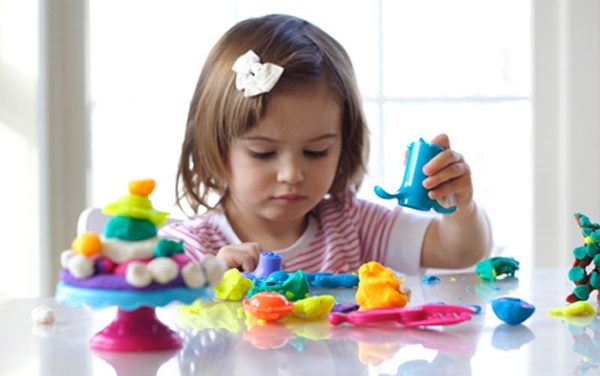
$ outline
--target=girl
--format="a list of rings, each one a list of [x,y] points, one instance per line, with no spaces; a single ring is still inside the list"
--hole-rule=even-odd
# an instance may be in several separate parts
[[[377,261],[404,274],[416,274],[422,268],[460,268],[472,265],[487,255],[491,246],[491,235],[485,215],[474,202],[470,169],[460,154],[450,149],[448,137],[440,134],[431,141],[445,149],[422,169],[428,177],[423,183],[431,198],[446,206],[456,205],[458,209],[451,216],[415,216],[399,207],[393,210],[357,198],[355,194],[364,176],[368,149],[368,132],[352,65],[348,55],[339,43],[319,28],[301,19],[284,15],[270,15],[242,21],[227,31],[210,53],[202,71],[191,103],[178,174],[178,205],[185,198],[197,215],[187,221],[170,225],[160,230],[163,236],[182,240],[189,255],[198,262],[207,254],[214,254],[232,268],[248,271],[255,270],[261,251],[281,253],[284,270],[290,271],[346,273],[355,272],[364,262]],[[199,208],[207,211],[198,216]],[[210,202],[216,193],[217,202]]]

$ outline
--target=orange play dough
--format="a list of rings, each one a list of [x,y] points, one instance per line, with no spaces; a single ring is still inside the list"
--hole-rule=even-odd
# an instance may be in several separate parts
[[[144,179],[140,180],[136,180],[129,182],[128,187],[129,192],[133,195],[137,195],[147,197],[152,193],[155,188],[155,180],[151,179]]]
[[[74,252],[89,256],[100,253],[102,249],[102,243],[99,236],[92,232],[85,232],[74,239],[71,247]]]

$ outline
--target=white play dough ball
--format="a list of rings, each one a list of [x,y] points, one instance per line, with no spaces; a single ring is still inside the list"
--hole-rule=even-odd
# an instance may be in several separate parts
[[[81,254],[75,254],[68,258],[67,262],[67,268],[72,275],[76,278],[86,278],[92,276],[94,273],[94,261],[91,259]]]
[[[172,259],[167,257],[160,257],[152,260],[146,265],[151,274],[154,280],[162,284],[165,284],[173,280],[177,277],[178,271],[178,266],[176,262]]]
[[[51,307],[43,306],[38,306],[33,309],[31,313],[32,319],[35,324],[51,324],[55,321],[54,313]]]
[[[141,288],[149,285],[152,281],[152,276],[150,272],[144,264],[138,261],[135,261],[130,263],[127,267],[126,272],[126,281],[132,286]]]
[[[213,287],[217,286],[222,280],[224,274],[227,269],[226,264],[222,260],[217,258],[212,255],[205,255],[202,261],[202,265],[205,269],[206,277],[210,286]]]
[[[206,277],[204,272],[200,266],[189,261],[182,269],[182,277],[184,282],[187,287],[194,288],[200,288],[206,284]]]
[[[61,265],[63,268],[67,268],[68,266],[68,261],[72,256],[76,254],[73,250],[69,249],[68,249],[66,250],[65,250],[61,253],[60,258]]]

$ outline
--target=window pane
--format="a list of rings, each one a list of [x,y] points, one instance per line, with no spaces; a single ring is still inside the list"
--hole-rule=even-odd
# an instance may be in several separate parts
[[[131,1],[90,1],[90,60],[92,95],[93,101],[112,102],[142,102],[189,101],[202,65],[209,50],[221,35],[234,21],[232,3],[228,2],[211,3],[211,12],[207,12],[205,3],[192,0],[172,2],[168,6],[162,1],[129,0]]]
[[[379,6],[377,1],[351,0],[309,0],[298,2],[275,0],[246,1],[237,3],[237,12],[239,19],[274,13],[282,13],[295,15],[315,24],[339,41],[349,54],[353,62],[362,95],[366,97],[375,96],[379,90],[380,75],[379,62]]]
[[[404,171],[404,154],[407,146],[422,137],[427,141],[439,133],[446,133],[450,138],[452,148],[462,154],[471,168],[475,199],[486,211],[493,222],[494,236],[497,243],[502,246],[510,246],[513,250],[522,248],[524,244],[529,246],[531,223],[531,153],[530,142],[531,106],[528,100],[498,103],[463,103],[406,104],[390,103],[385,105],[384,112],[385,130],[380,139],[382,144],[384,167],[378,184],[390,191],[396,191],[402,182]],[[397,204],[390,201],[384,201],[389,205]]]
[[[502,245],[527,239],[531,228],[530,157],[530,2],[518,0],[433,0],[411,1],[386,0],[376,1],[308,0],[302,3],[267,0],[247,2],[230,0],[207,4],[194,0],[182,0],[165,7],[162,1],[131,0],[127,2],[107,1],[90,1],[90,42],[92,101],[92,169],[93,205],[101,206],[119,197],[130,179],[149,177],[157,179],[157,189],[153,197],[156,207],[180,215],[174,207],[174,181],[189,102],[206,55],[220,36],[238,20],[270,13],[294,14],[313,22],[335,37],[348,51],[354,63],[372,136],[369,174],[359,195],[391,205],[395,203],[377,198],[373,193],[373,185],[380,185],[389,190],[397,189],[403,177],[404,147],[421,137],[428,140],[438,133],[449,133],[454,148],[464,154],[473,171],[476,199],[485,207],[493,223],[496,240]]]
[[[383,0],[382,22],[383,34],[383,55],[384,95],[392,97],[434,97],[479,96],[530,96],[530,2],[518,0],[434,0],[412,1]]]
[[[126,193],[127,182],[133,179],[152,178],[157,181],[156,191],[151,198],[158,209],[169,211],[176,217],[182,217],[175,207],[175,176],[188,108],[200,71],[208,52],[225,31],[235,22],[234,1],[211,3],[209,11],[205,2],[190,0],[173,2],[166,6],[164,1],[131,0],[125,1],[90,1],[90,54],[92,162],[92,205],[101,207]]]
[[[175,180],[181,143],[184,132],[187,113],[187,103],[174,104],[166,103],[157,108],[153,103],[97,104],[93,112],[92,125],[92,156],[91,161],[93,186],[92,195],[92,204],[100,208],[127,193],[127,183],[133,179],[153,178],[157,181],[156,189],[150,198],[157,209],[167,211],[173,211],[175,199]]]

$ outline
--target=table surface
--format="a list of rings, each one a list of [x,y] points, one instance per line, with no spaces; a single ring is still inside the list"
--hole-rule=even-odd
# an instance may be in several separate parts
[[[407,277],[404,283],[413,290],[409,306],[433,302],[480,305],[482,309],[472,320],[456,325],[423,329],[407,329],[385,325],[377,327],[332,326],[325,320],[294,319],[266,325],[258,325],[236,314],[235,306],[218,314],[214,321],[198,320],[175,305],[157,309],[158,317],[182,337],[184,345],[180,350],[143,353],[100,352],[89,349],[89,339],[113,320],[117,308],[95,310],[85,307],[74,308],[55,302],[53,298],[0,300],[0,375],[136,375],[149,374],[180,375],[333,375],[568,375],[600,375],[600,319],[597,315],[584,322],[548,316],[548,310],[567,305],[565,299],[574,286],[567,279],[568,268],[549,268],[528,271],[519,269],[514,277],[507,277],[493,282],[483,281],[472,273],[441,274],[439,284],[424,284],[420,276]],[[492,312],[491,301],[500,296],[517,297],[534,305],[536,309],[533,315],[521,325],[512,326],[504,323]],[[55,321],[50,325],[36,324],[30,312],[37,306],[49,306],[54,311]],[[588,302],[598,309],[595,292]],[[350,290],[341,295],[353,296]]]

